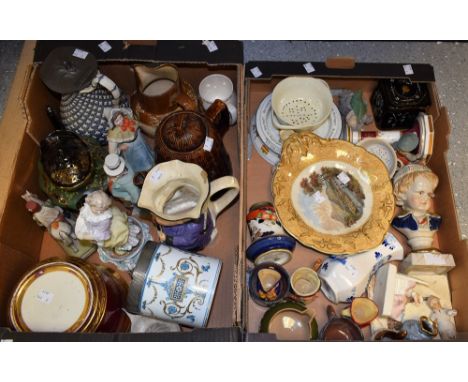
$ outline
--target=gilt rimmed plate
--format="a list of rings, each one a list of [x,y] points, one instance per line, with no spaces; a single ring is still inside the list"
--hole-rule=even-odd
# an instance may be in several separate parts
[[[273,178],[272,189],[276,211],[284,229],[302,244],[327,254],[344,255],[357,253],[371,249],[379,245],[388,229],[395,209],[392,186],[386,167],[380,159],[363,148],[341,140],[324,140],[309,132],[294,133],[285,141],[281,157]]]
[[[280,130],[274,127],[272,120],[273,116],[272,105],[272,95],[271,93],[263,99],[258,108],[256,114],[256,120],[257,132],[261,139],[270,150],[279,155],[280,155],[283,143],[283,141],[280,136]],[[314,130],[315,134],[322,138],[338,139],[340,137],[342,129],[342,124],[341,115],[336,105],[333,104],[330,116],[320,127]]]

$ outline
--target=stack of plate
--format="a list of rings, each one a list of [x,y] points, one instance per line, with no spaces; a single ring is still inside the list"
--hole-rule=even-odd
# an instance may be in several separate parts
[[[263,99],[251,121],[250,132],[250,138],[256,150],[262,158],[272,165],[276,165],[279,161],[283,142],[280,136],[280,131],[273,124],[272,120],[273,116],[272,105],[272,95],[271,93]],[[322,138],[339,139],[342,131],[342,121],[340,113],[336,105],[333,104],[331,113],[328,119],[318,128],[312,132]]]

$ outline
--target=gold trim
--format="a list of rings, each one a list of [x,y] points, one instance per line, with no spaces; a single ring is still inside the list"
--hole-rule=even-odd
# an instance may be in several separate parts
[[[274,174],[272,185],[272,192],[276,211],[284,229],[297,240],[304,245],[315,249],[326,254],[343,255],[353,254],[377,247],[382,241],[389,227],[394,214],[395,208],[392,185],[386,167],[380,159],[363,148],[342,140],[322,139],[310,132],[294,133],[284,142],[280,161]],[[373,192],[373,203],[370,217],[364,224],[355,231],[341,235],[331,235],[318,232],[306,224],[295,211],[291,199],[291,189],[294,181],[300,172],[311,165],[326,160],[334,160],[346,163],[366,172],[371,182],[370,186]]]
[[[16,330],[26,332],[31,332],[31,330],[24,321],[21,314],[21,308],[24,296],[26,291],[37,278],[49,273],[59,271],[69,272],[77,277],[81,282],[87,293],[83,310],[78,318],[72,326],[68,328],[65,332],[74,332],[79,331],[93,313],[94,304],[94,300],[92,288],[92,282],[85,272],[75,265],[57,261],[44,263],[30,271],[21,281],[14,292],[11,303],[10,312],[10,316],[12,323]]]

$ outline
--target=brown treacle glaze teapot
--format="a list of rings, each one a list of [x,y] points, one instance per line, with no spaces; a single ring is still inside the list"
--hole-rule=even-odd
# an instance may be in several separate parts
[[[191,85],[180,78],[178,69],[175,65],[169,64],[165,64],[155,67],[151,67],[143,65],[135,65],[133,68],[135,74],[137,87],[136,91],[131,98],[131,103],[137,119],[148,127],[143,130],[150,135],[154,135],[156,129],[159,125],[162,119],[174,111],[187,110],[198,110],[198,100],[196,94]]]
[[[171,114],[162,120],[156,132],[155,143],[156,163],[164,162],[177,159],[185,162],[197,164],[207,172],[210,181],[228,175],[232,175],[232,168],[229,156],[223,144],[222,137],[229,127],[229,112],[227,107],[221,100],[216,100],[207,111],[205,115],[192,111],[178,111]]]

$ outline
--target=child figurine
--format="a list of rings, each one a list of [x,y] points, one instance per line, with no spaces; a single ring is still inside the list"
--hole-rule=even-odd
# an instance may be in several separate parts
[[[33,214],[33,218],[40,227],[45,227],[54,239],[56,239],[68,255],[85,259],[95,251],[96,247],[90,243],[84,242],[80,242],[77,238],[74,232],[75,221],[70,217],[65,217],[64,212],[61,208],[40,200],[37,196],[27,191],[22,197],[26,202],[26,209]]]
[[[135,266],[139,255],[144,245],[148,240],[152,239],[149,233],[149,227],[145,224],[132,217],[127,217],[127,215],[116,207],[112,206],[111,198],[102,190],[98,190],[93,192],[86,197],[84,206],[81,209],[76,223],[75,230],[76,235],[79,239],[97,242],[99,255],[102,261],[107,262],[111,262],[121,269],[126,270],[132,270]]]
[[[437,322],[441,339],[446,340],[452,340],[456,338],[456,329],[455,324],[452,317],[457,316],[457,310],[451,309],[442,308],[439,298],[435,296],[431,296],[427,298],[427,303],[432,311],[430,319]]]
[[[127,163],[132,169],[136,173],[149,171],[155,164],[154,151],[150,148],[139,127],[142,123],[135,120],[131,109],[123,108],[113,108],[111,109],[106,109],[106,114],[111,128],[108,132],[107,138],[109,146],[109,154],[115,154],[122,155],[125,159]]]
[[[115,198],[120,199],[133,205],[137,204],[141,191],[134,183],[135,174],[131,167],[126,164],[125,160],[116,154],[110,154],[106,156],[103,168],[108,177],[108,189]]]
[[[434,233],[438,230],[441,223],[441,217],[429,212],[431,205],[431,200],[434,196],[434,191],[438,184],[438,177],[428,167],[418,164],[408,164],[400,169],[395,175],[393,179],[394,187],[394,194],[396,198],[396,204],[403,207],[404,213],[394,218],[391,224],[406,236],[409,244],[413,250],[419,250],[430,249],[432,246]]]

